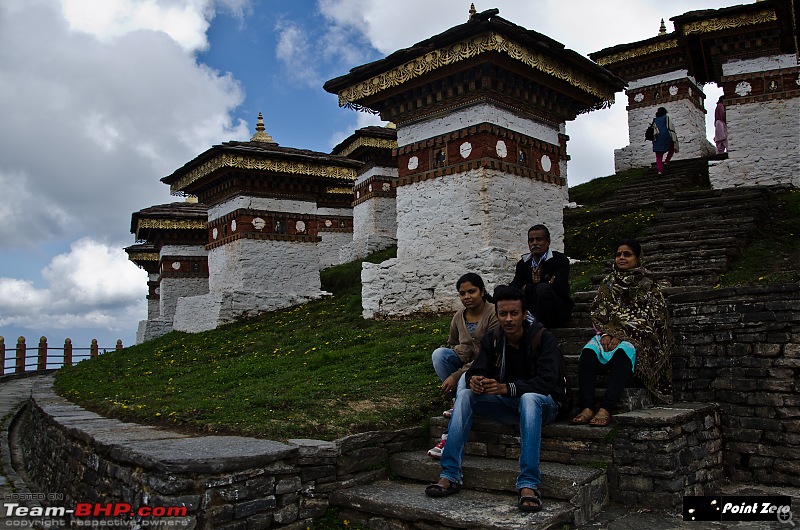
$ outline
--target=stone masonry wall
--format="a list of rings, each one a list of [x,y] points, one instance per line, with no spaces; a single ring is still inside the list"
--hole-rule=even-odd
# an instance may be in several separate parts
[[[396,244],[396,230],[397,224],[396,198],[373,197],[353,207],[353,220],[354,224],[352,244],[342,248],[340,252],[340,261],[343,263],[360,259]]]
[[[736,481],[754,481],[765,484],[800,485],[800,386],[800,284],[731,288],[670,296],[670,301],[678,346],[674,367],[674,397],[678,401],[716,402],[720,406],[725,473]]]
[[[330,442],[315,440],[290,440],[286,443],[232,436],[192,436],[112,420],[84,410],[55,395],[49,379],[46,385],[35,388],[24,418],[18,421],[17,442],[21,445],[27,482],[32,490],[65,494],[58,506],[74,506],[77,502],[128,503],[134,509],[145,506],[186,507],[186,515],[160,520],[160,524],[174,528],[208,530],[256,530],[268,528],[303,529],[312,526],[312,518],[322,516],[328,508],[328,496],[333,491],[385,477],[385,463],[391,454],[419,447],[423,430],[417,429],[354,435]]]

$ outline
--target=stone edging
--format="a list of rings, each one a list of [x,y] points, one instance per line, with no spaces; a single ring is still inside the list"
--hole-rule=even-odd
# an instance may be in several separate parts
[[[83,409],[56,395],[52,388],[53,377],[47,377],[34,390],[19,425],[17,442],[24,456],[25,473],[38,491],[64,493],[63,506],[75,506],[77,502],[129,503],[134,509],[143,506],[186,507],[186,516],[174,518],[179,528],[215,529],[306,528],[314,517],[322,516],[328,508],[328,495],[333,491],[385,477],[385,464],[392,453],[414,449],[425,439],[422,428],[358,434],[330,442],[317,440],[293,439],[287,443],[235,436],[192,436],[106,418]]]

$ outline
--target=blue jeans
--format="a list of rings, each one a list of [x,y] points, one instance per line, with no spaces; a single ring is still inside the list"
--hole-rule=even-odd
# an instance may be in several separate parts
[[[434,369],[442,382],[448,377],[463,366],[464,364],[458,356],[455,351],[449,348],[437,348],[432,354],[432,361]],[[457,391],[466,387],[466,381],[463,373],[457,384]],[[456,397],[453,392],[450,397]]]
[[[559,407],[552,397],[534,393],[527,393],[518,398],[513,398],[497,395],[475,395],[470,388],[459,389],[452,417],[450,422],[448,438],[441,459],[442,470],[439,478],[445,478],[452,483],[462,483],[462,473],[461,466],[465,447],[471,428],[474,414],[491,418],[506,424],[520,424],[521,450],[519,461],[520,471],[516,484],[517,490],[524,488],[537,489],[541,481],[541,472],[539,468],[542,426],[555,420]]]

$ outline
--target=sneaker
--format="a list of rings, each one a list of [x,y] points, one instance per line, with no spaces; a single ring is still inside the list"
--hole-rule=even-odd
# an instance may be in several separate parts
[[[446,443],[447,435],[445,432],[442,437],[439,443],[427,452],[428,456],[435,459],[441,459],[443,449]]]
[[[452,408],[444,411],[443,410],[442,416],[445,418],[449,419],[452,417],[453,413],[453,409]]]

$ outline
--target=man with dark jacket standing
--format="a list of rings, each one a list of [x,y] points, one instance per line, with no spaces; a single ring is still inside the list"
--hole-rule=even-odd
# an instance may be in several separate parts
[[[569,319],[573,308],[573,302],[569,295],[569,259],[562,253],[550,250],[550,232],[544,225],[538,224],[528,229],[528,244],[530,253],[523,256],[516,266],[515,275],[510,285],[523,291],[527,309],[545,326],[551,329],[564,326]]]
[[[522,292],[518,289],[506,286],[497,286],[494,295],[497,316],[501,326],[493,333],[487,333],[482,340],[479,354],[466,374],[467,387],[458,392],[441,461],[442,470],[438,482],[427,487],[426,494],[433,497],[441,497],[460,492],[462,480],[461,466],[465,445],[471,429],[473,413],[510,424],[519,424],[521,441],[520,470],[516,485],[518,492],[518,508],[523,511],[537,511],[543,508],[538,488],[541,482],[540,453],[542,427],[556,418],[560,405],[566,398],[565,382],[560,372],[561,356],[555,336],[538,322],[529,323],[526,318]]]

